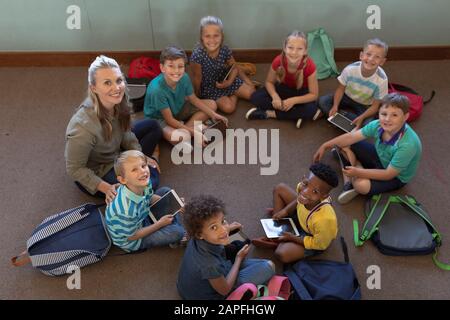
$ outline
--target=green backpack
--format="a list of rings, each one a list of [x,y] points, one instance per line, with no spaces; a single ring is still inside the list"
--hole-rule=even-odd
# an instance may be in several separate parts
[[[334,46],[332,40],[322,28],[320,28],[313,31],[307,33],[308,50],[308,54],[313,60],[316,66],[317,75],[317,79],[320,80],[325,79],[329,77],[336,77],[339,73],[336,64],[334,60]]]

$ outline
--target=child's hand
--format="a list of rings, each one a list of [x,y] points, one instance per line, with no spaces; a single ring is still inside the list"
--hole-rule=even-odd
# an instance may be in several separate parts
[[[293,103],[292,99],[287,99],[282,101],[282,108],[281,110],[285,112],[289,111],[295,104]]]
[[[221,115],[217,113],[216,112],[212,118],[214,119],[212,120],[221,121],[224,123],[225,123],[226,127],[228,127],[228,119],[224,116]]]
[[[321,145],[314,155],[313,158],[313,163],[319,162],[322,158],[324,153],[326,150],[326,148],[322,145]]]
[[[353,124],[357,126],[351,131],[356,130],[360,129],[363,123],[364,120],[365,119],[360,116],[359,116],[353,120],[352,123]]]
[[[149,157],[146,157],[147,161],[147,165],[153,168],[156,168],[159,173],[161,173],[161,171],[158,163],[153,159]]]
[[[277,98],[272,100],[272,105],[275,109],[280,110],[282,110],[282,100],[279,98]]]
[[[238,259],[242,260],[245,259],[245,258],[249,252],[249,248],[250,248],[248,244],[247,244],[243,246],[241,250],[237,253],[235,262]]]
[[[360,174],[360,170],[362,169],[357,167],[351,166],[347,166],[342,169],[344,175],[345,175],[349,177],[358,177]]]
[[[297,242],[295,241],[299,238],[293,234],[289,232],[283,232],[281,237],[278,238],[278,241],[281,242]]]
[[[229,231],[230,232],[231,232],[237,229],[241,229],[242,228],[242,224],[241,224],[237,222],[234,222],[228,225]]]
[[[274,214],[273,214],[272,218],[275,220],[281,219],[286,217],[288,214],[285,209],[281,209],[281,210]]]
[[[158,220],[157,223],[159,226],[161,228],[170,224],[171,224],[174,218],[173,216],[169,214],[170,215],[165,215]]]
[[[228,87],[232,84],[231,82],[227,80],[228,81],[220,82],[216,82],[216,88],[223,89],[227,88]]]
[[[337,105],[333,105],[329,112],[329,117],[330,117],[334,115],[338,112],[338,107]]]

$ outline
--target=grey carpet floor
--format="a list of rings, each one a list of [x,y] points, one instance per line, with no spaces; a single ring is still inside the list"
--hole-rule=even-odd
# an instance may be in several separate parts
[[[51,214],[91,201],[90,197],[81,193],[65,173],[64,154],[64,135],[67,124],[76,107],[85,96],[87,68],[0,68],[0,164],[1,172],[0,195],[1,202],[0,245],[2,259],[0,265],[0,299],[179,299],[175,284],[183,249],[162,248],[131,256],[113,256],[81,270],[81,290],[68,290],[66,285],[67,277],[48,277],[30,267],[13,268],[8,259],[24,250],[26,241],[34,227]],[[250,106],[248,102],[239,102],[237,111],[229,117],[232,128],[279,129],[279,172],[275,175],[260,175],[260,164],[215,165],[174,165],[171,161],[169,144],[162,143],[161,153],[162,184],[171,186],[187,199],[202,193],[216,195],[226,203],[229,220],[241,221],[249,237],[261,236],[263,231],[258,219],[264,216],[266,207],[272,206],[272,189],[278,182],[285,182],[294,187],[301,176],[307,172],[314,152],[321,143],[341,133],[322,119],[316,122],[304,122],[300,130],[296,129],[294,123],[275,121],[246,121],[244,117]],[[442,260],[450,262],[450,229],[448,215],[450,168],[449,135],[450,61],[416,61],[388,62],[384,67],[391,81],[409,85],[427,97],[432,88],[437,92],[436,97],[425,109],[422,117],[412,125],[422,139],[424,153],[417,176],[402,192],[413,194],[428,210],[443,236],[444,240],[440,253]],[[351,260],[361,283],[363,299],[450,299],[450,274],[435,267],[430,256],[393,257],[380,254],[370,241],[358,249],[352,243],[352,219],[363,219],[363,198],[359,197],[349,204],[342,206],[334,202],[339,221],[339,235],[346,237]],[[368,289],[366,282],[369,276],[367,269],[373,265],[379,266],[381,273],[381,289]],[[338,240],[334,242],[322,258],[337,260],[342,259]],[[335,78],[319,82],[321,94],[332,92],[336,84]],[[253,248],[250,256],[273,258],[270,251]],[[257,79],[264,79],[268,65],[258,65]],[[337,169],[337,162],[328,154],[324,160]],[[331,195],[335,200],[342,186],[342,179],[339,186]],[[278,263],[278,272],[283,271]],[[121,252],[113,248],[112,253]]]

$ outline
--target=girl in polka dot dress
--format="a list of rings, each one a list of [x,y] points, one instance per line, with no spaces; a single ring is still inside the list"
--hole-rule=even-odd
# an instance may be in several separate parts
[[[231,49],[223,43],[224,38],[222,21],[219,18],[211,16],[206,16],[200,20],[200,41],[194,49],[190,59],[194,89],[197,96],[203,99],[210,99],[215,100],[220,110],[226,113],[231,113],[235,110],[238,98],[249,100],[255,89],[251,81],[237,65],[232,55]],[[231,71],[228,75],[228,73],[231,67]]]

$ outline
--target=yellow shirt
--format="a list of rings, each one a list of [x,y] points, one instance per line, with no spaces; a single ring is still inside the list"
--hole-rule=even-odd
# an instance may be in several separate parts
[[[306,249],[323,250],[327,249],[332,240],[336,238],[338,229],[336,215],[331,204],[324,205],[318,210],[313,213],[308,222],[308,226],[306,226],[306,221],[310,211],[302,204],[297,204],[297,216],[303,230],[312,235],[312,236],[304,236],[304,246]]]

